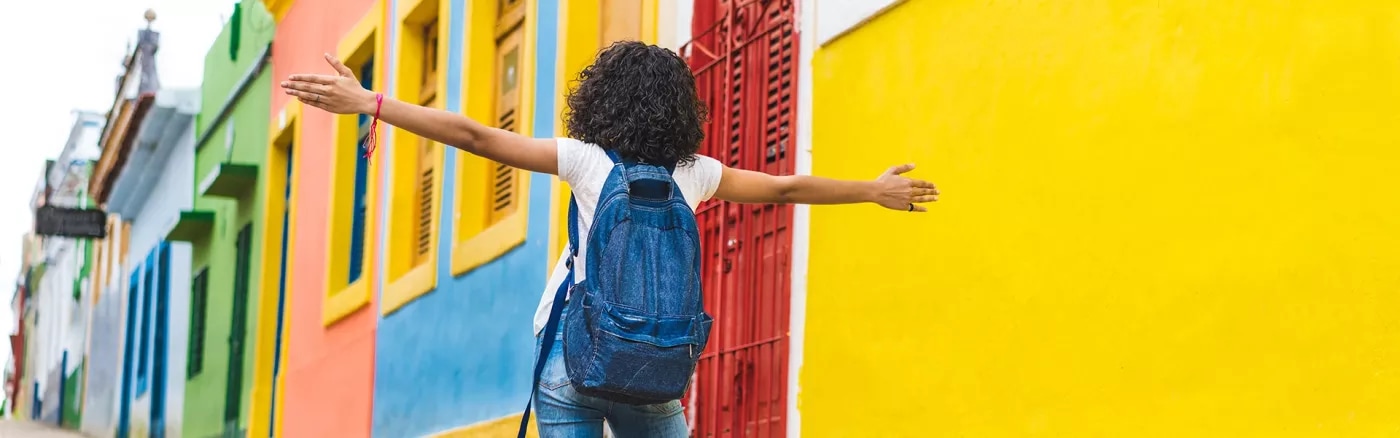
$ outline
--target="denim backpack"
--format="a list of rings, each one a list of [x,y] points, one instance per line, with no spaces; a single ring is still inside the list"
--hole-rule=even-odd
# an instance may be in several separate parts
[[[573,284],[567,318],[562,322],[565,369],[574,390],[584,395],[631,405],[658,404],[681,398],[688,388],[699,357],[707,342],[713,319],[703,311],[698,227],[693,213],[672,177],[674,166],[657,166],[624,159],[609,149],[608,156],[615,164],[604,183],[585,252],[587,262],[585,280],[574,286],[573,257],[566,262],[570,271],[556,292],[535,368],[531,402],[556,336],[566,295]],[[569,218],[569,240],[572,256],[578,253],[577,199],[571,199]],[[531,409],[527,402],[519,434],[524,437]]]

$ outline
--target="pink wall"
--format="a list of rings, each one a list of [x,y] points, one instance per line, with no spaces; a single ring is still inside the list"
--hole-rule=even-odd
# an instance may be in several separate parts
[[[328,222],[330,169],[332,145],[332,116],[309,106],[303,109],[301,138],[297,139],[295,198],[296,219],[292,260],[292,276],[285,402],[281,409],[284,437],[368,437],[370,433],[375,322],[374,302],[329,327],[322,327],[322,301],[327,294],[324,275],[328,262],[328,244],[325,230]],[[279,24],[273,46],[272,73],[277,84],[293,73],[332,73],[322,58],[322,53],[335,53],[341,39],[377,2],[370,0],[298,0]],[[274,86],[272,121],[277,120],[279,110],[292,99]],[[373,275],[372,264],[366,267],[366,275]]]

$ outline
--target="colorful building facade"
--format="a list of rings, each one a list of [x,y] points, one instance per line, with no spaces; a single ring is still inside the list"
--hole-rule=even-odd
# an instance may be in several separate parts
[[[22,238],[21,264],[10,306],[16,322],[9,330],[9,354],[5,364],[3,386],[9,411],[23,418],[39,419],[55,424],[75,424],[80,421],[81,401],[74,399],[76,384],[81,385],[83,364],[80,349],[85,336],[84,329],[88,320],[82,300],[92,261],[87,241],[66,236],[30,233]],[[70,212],[91,206],[85,183],[91,174],[93,161],[98,151],[95,134],[101,126],[101,116],[93,113],[76,111],[67,139],[57,160],[47,160],[31,197],[30,210],[36,217],[49,215],[39,212],[46,209],[65,209]],[[60,315],[69,317],[41,324],[37,316],[41,311],[49,316]],[[62,356],[57,366],[52,362],[56,347]],[[75,356],[71,364],[66,359],[70,350]],[[50,402],[46,410],[42,403],[46,398]]]
[[[161,35],[149,27],[138,32],[138,42],[131,50],[101,131],[95,138],[102,147],[90,181],[84,183],[106,220],[104,234],[86,241],[93,247],[93,267],[84,301],[91,321],[82,353],[86,377],[78,393],[83,411],[81,424],[72,426],[89,435],[103,437],[152,437],[181,436],[189,307],[190,247],[180,240],[182,212],[191,208],[194,170],[194,119],[199,110],[199,90],[161,88],[155,60]]]
[[[279,91],[272,94],[267,167],[280,179],[269,179],[267,217],[282,222],[285,233],[266,233],[264,238],[281,240],[263,244],[265,249],[279,248],[287,262],[273,271],[265,263],[264,272],[282,272],[277,286],[265,281],[262,288],[255,386],[271,390],[255,393],[250,431],[273,430],[285,436],[368,436],[376,318],[371,287],[378,271],[366,254],[373,252],[376,212],[374,192],[378,183],[375,160],[365,159],[357,145],[369,127],[356,117],[331,115],[313,108],[303,111],[300,104]],[[285,78],[293,73],[330,71],[322,54],[336,54],[350,64],[368,84],[382,89],[385,4],[379,1],[361,0],[345,2],[305,0],[267,3],[280,29],[273,40],[272,77]]]
[[[32,237],[27,234],[22,238],[21,250],[19,259],[21,262],[14,291],[11,294],[9,306],[13,318],[11,327],[7,328],[9,352],[0,382],[4,392],[5,413],[0,413],[0,417],[23,415],[17,412],[22,404],[20,400],[23,395],[21,388],[24,381],[25,350],[27,345],[25,327],[23,320],[28,295],[27,274],[32,261],[31,253]]]
[[[550,179],[442,148],[396,129],[385,149],[387,188],[393,202],[385,219],[382,257],[384,269],[376,344],[372,435],[376,436],[425,435],[493,424],[522,408],[526,396],[518,388],[528,388],[532,354],[528,324],[506,325],[499,321],[528,322],[539,297],[529,292],[544,288]],[[388,75],[388,90],[400,100],[418,100],[529,136],[553,136],[552,60],[557,49],[558,6],[551,1],[478,2],[397,0],[391,34],[397,42],[392,60],[399,68]],[[435,220],[420,224],[424,212]]]
[[[278,409],[282,433],[334,433],[390,436],[503,434],[514,430],[528,393],[534,340],[528,327],[547,273],[563,249],[568,190],[553,177],[516,170],[428,142],[387,126],[373,161],[354,156],[365,132],[365,117],[331,116],[277,96],[291,116],[275,116],[277,126],[288,126],[305,150],[331,149],[330,156],[314,164],[297,157],[294,209],[319,210],[294,216],[291,227],[314,226],[327,234],[301,237],[321,245],[293,244],[294,275],[327,273],[325,293],[298,294],[292,301],[287,398],[308,392],[284,408],[315,407],[315,412],[357,412],[359,399],[370,403],[373,418],[366,432],[312,413],[294,414]],[[783,174],[795,172],[797,43],[796,4],[787,2],[693,4],[689,2],[537,1],[473,2],[402,0],[371,4],[350,30],[326,31],[328,17],[300,18],[301,2],[286,6],[273,64],[278,78],[295,72],[328,71],[321,59],[324,35],[297,35],[292,27],[342,35],[336,52],[369,88],[385,91],[391,97],[461,113],[495,126],[536,137],[564,136],[560,114],[567,85],[600,49],[614,41],[629,39],[663,44],[683,52],[701,74],[706,101],[723,111],[704,150],[733,166]],[[783,434],[789,409],[787,304],[791,299],[792,207],[716,205],[703,209],[707,241],[745,240],[743,247],[716,254],[706,261],[712,313],[731,323],[718,332],[717,352],[705,358],[691,404],[692,420],[701,434],[763,424],[763,435]],[[355,382],[361,344],[373,355],[371,389],[317,382]],[[772,39],[764,44],[743,44],[736,28],[757,26]],[[360,306],[375,311],[371,325],[359,327]],[[332,336],[344,347],[333,352],[316,352]],[[684,46],[692,35],[702,35],[704,47]],[[366,346],[357,333],[373,333],[374,341]],[[318,117],[330,118],[330,126],[310,124]],[[740,81],[739,91],[728,91],[726,83]],[[357,241],[362,226],[370,236]],[[737,270],[719,268],[744,262]],[[339,406],[328,411],[316,403]]]
[[[22,266],[15,296],[12,300],[12,306],[15,324],[11,337],[14,369],[13,374],[7,376],[9,411],[12,418],[33,418],[37,411],[34,380],[32,373],[34,359],[30,356],[36,345],[32,335],[35,329],[34,316],[38,311],[33,307],[34,301],[32,292],[35,288],[35,273],[43,271],[42,245],[38,236],[28,232],[23,238],[21,258]],[[37,199],[39,195],[35,193],[32,199]]]
[[[562,228],[567,190],[554,178],[513,169],[436,145],[385,125],[374,160],[360,158],[358,144],[367,133],[366,117],[330,116],[279,95],[273,97],[274,141],[270,156],[283,156],[285,145],[300,145],[292,155],[289,230],[310,227],[325,233],[290,233],[288,281],[294,291],[285,307],[289,332],[285,384],[277,383],[261,406],[272,406],[273,429],[286,433],[335,433],[386,436],[477,433],[513,428],[528,393],[534,339],[528,325],[547,273],[563,248]],[[281,30],[274,41],[274,77],[328,70],[320,56],[331,45],[365,85],[399,99],[462,113],[502,128],[537,137],[563,136],[560,116],[566,86],[600,49],[615,40],[633,39],[676,46],[691,34],[690,3],[584,1],[440,2],[419,0],[343,5],[335,15],[311,14],[315,3],[269,4]],[[731,355],[763,353],[765,369],[779,374],[786,368],[784,316],[772,307],[770,314],[733,317],[765,325],[778,336],[755,345],[736,337]],[[772,230],[754,235],[785,238],[791,213],[770,207],[749,212],[743,223],[765,222]],[[327,415],[357,411],[367,405],[373,416],[367,431]],[[759,138],[733,153],[732,165],[778,171],[739,156],[760,154]],[[787,36],[778,43],[791,46],[793,6],[787,3],[774,30]],[[745,365],[715,356],[713,382]],[[714,384],[702,403],[742,392],[733,384]],[[762,384],[775,400],[785,400],[781,386],[763,379],[736,384],[747,388]],[[774,299],[789,299],[785,281],[767,287]],[[279,357],[276,343],[260,345],[260,354]],[[271,319],[262,319],[262,333],[275,333]],[[793,110],[784,106],[784,127],[789,130]],[[756,268],[744,270],[750,281],[763,276]],[[733,407],[714,401],[714,415]],[[792,50],[783,70],[792,75]],[[754,119],[756,132],[763,114],[741,116]],[[766,256],[770,266],[789,265]],[[344,383],[373,382],[370,388]],[[303,293],[314,285],[324,292]],[[374,359],[361,365],[362,354]]]
[[[205,56],[200,115],[196,127],[193,203],[180,222],[193,251],[190,294],[191,313],[187,365],[181,372],[187,377],[183,437],[243,436],[249,433],[253,395],[257,322],[267,294],[260,293],[269,277],[276,278],[279,274],[261,269],[270,253],[264,249],[267,233],[280,234],[280,224],[269,225],[265,218],[265,198],[270,194],[267,162],[269,103],[272,88],[271,45],[276,23],[260,2],[248,1],[236,4],[233,14]]]
[[[167,232],[109,202],[120,216],[99,248],[89,356],[86,401],[113,414],[81,416],[94,435],[143,435],[158,422],[131,371],[103,366],[147,358],[146,311],[145,272],[166,272],[163,255],[187,247],[186,276],[172,275],[172,296],[187,290],[188,315],[171,314],[167,352],[187,390],[167,434],[307,437],[510,436],[529,394],[534,355],[531,321],[547,276],[564,249],[568,189],[555,178],[506,167],[359,116],[339,116],[303,106],[275,86],[291,73],[332,73],[322,54],[343,59],[365,87],[536,138],[566,136],[560,117],[571,82],[600,49],[617,40],[639,40],[675,49],[691,66],[711,115],[702,152],[730,166],[770,173],[871,179],[892,165],[912,162],[945,192],[930,214],[891,212],[872,205],[819,207],[706,203],[699,207],[706,306],[717,322],[685,403],[693,436],[1155,435],[1380,434],[1395,427],[1394,326],[1398,269],[1393,202],[1396,136],[1385,130],[1387,103],[1399,99],[1400,47],[1389,38],[1400,8],[1380,2],[1309,2],[1249,7],[1200,1],[1051,4],[917,0],[495,0],[268,0],[242,2],[206,58],[202,106],[194,130],[189,205],[180,205]],[[47,404],[52,390],[29,375],[14,391]],[[53,361],[43,346],[26,346],[22,369]],[[372,156],[360,146],[372,132],[380,139]],[[107,252],[124,255],[105,269]]]
[[[55,227],[36,227],[35,239],[30,242],[36,258],[25,278],[27,296],[23,308],[26,320],[25,376],[33,385],[28,412],[33,419],[60,427],[77,428],[81,421],[82,409],[81,391],[85,364],[84,346],[87,338],[89,281],[93,266],[91,241],[70,235],[51,233]],[[68,138],[56,160],[48,162],[32,203],[36,219],[50,217],[44,209],[66,209],[70,212],[90,208],[94,203],[87,186],[99,151],[97,135],[102,126],[101,116],[87,112],[75,112]]]
[[[121,369],[122,383],[118,392],[117,436],[160,437],[180,435],[183,427],[182,418],[186,381],[185,375],[190,315],[190,287],[191,247],[183,237],[193,200],[189,195],[194,188],[194,119],[200,104],[198,89],[178,90],[163,89],[156,92],[149,111],[126,132],[134,138],[120,140],[133,146],[114,181],[104,192],[107,213],[131,224],[126,247],[124,277],[120,279],[126,291],[109,294],[114,297],[125,296],[124,335]],[[116,368],[117,363],[104,364]]]
[[[382,267],[375,349],[372,436],[453,436],[506,435],[513,433],[528,395],[534,354],[530,323],[547,275],[562,250],[559,205],[567,197],[554,177],[521,171],[425,141],[396,129],[383,149],[384,192],[388,194],[378,255]],[[565,85],[605,44],[622,39],[657,41],[658,3],[547,0],[490,2],[398,0],[392,3],[390,59],[397,68],[387,73],[385,89],[393,97],[464,114],[489,125],[542,139],[563,135],[560,114]]]
[[[145,260],[128,258],[131,225],[115,215],[109,215],[106,222],[106,237],[95,242],[94,258],[96,267],[93,277],[90,318],[86,357],[87,366],[83,388],[83,414],[80,430],[88,435],[100,437],[116,436],[119,412],[122,402],[123,362],[127,319],[125,315],[131,294],[128,260]]]

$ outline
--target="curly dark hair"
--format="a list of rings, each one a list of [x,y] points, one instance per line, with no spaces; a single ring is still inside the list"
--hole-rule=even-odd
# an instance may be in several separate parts
[[[567,96],[568,108],[564,115],[565,126],[572,138],[616,151],[624,158],[655,165],[692,163],[704,137],[703,124],[707,121],[708,110],[697,94],[695,79],[686,62],[675,53],[667,49],[634,41],[621,41],[613,44],[600,52],[593,64],[583,69]]]

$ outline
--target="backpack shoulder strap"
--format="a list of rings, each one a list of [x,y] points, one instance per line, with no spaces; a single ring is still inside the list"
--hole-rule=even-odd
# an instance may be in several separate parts
[[[541,344],[534,370],[531,394],[524,411],[518,432],[518,438],[525,438],[527,433],[533,400],[538,391],[542,373],[557,337],[562,312],[570,286],[574,284],[574,260],[578,253],[578,204],[575,196],[571,196],[569,211],[569,253],[562,256],[567,257],[566,264],[568,271],[559,287],[557,288],[549,316],[541,334]]]
[[[578,253],[578,234],[579,230],[578,219],[578,206],[576,196],[571,194],[568,216],[568,236],[570,252],[571,256],[576,257]],[[571,270],[573,261],[571,258],[567,263]]]

